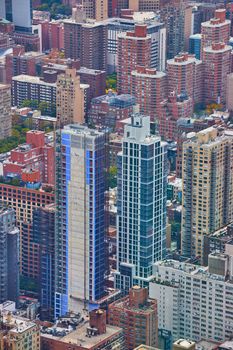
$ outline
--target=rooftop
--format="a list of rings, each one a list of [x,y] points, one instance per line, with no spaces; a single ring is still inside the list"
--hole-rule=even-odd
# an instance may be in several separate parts
[[[232,279],[225,280],[225,276],[214,274],[209,273],[208,267],[204,266],[200,266],[189,263],[184,262],[180,262],[176,260],[172,260],[168,259],[170,260],[166,260],[155,263],[155,267],[158,266],[174,269],[188,274],[204,280],[208,279],[221,281],[222,282],[227,282],[232,283]],[[218,257],[221,259],[225,258],[228,255],[219,253],[215,253],[214,257]]]
[[[0,18],[0,24],[8,24],[13,23],[9,21],[4,18]]]
[[[135,97],[129,94],[124,94],[118,95],[110,90],[108,93],[108,94],[96,97],[92,99],[92,104],[98,104],[103,103],[103,102],[115,107],[122,108],[128,107],[136,104],[136,101]]]
[[[140,345],[133,350],[157,350],[157,348],[156,348],[142,344],[143,345]]]
[[[203,62],[201,61],[194,56],[196,55],[189,54],[185,52],[181,52],[173,58],[168,60],[167,61],[168,66],[171,65],[177,65],[181,66],[186,65],[192,63],[200,64]]]
[[[164,24],[159,22],[157,18],[148,18],[143,11],[143,13],[133,13],[137,15],[133,18],[120,18],[116,17],[114,18],[110,18],[104,21],[109,25],[111,26],[119,26],[119,27],[123,25],[128,26],[132,26],[132,29],[136,22],[137,23],[142,23],[147,24],[147,28],[150,29],[150,28],[155,26],[158,27],[164,26]]]
[[[221,349],[223,348],[226,349],[232,350],[233,348],[233,340],[228,340],[226,341],[220,345]]]
[[[105,71],[104,71],[93,69],[88,68],[84,67],[79,67],[81,68],[77,70],[77,73],[84,73],[93,75],[97,75],[103,73],[105,73]]]
[[[223,53],[229,51],[233,50],[232,49],[232,46],[228,45],[216,45],[218,44],[214,45],[214,44],[211,46],[205,47],[204,50],[205,52],[210,53]]]
[[[218,348],[219,344],[219,343],[211,341],[202,340],[196,343],[196,350],[213,350],[217,348]]]
[[[78,124],[71,124],[65,126],[62,131],[62,134],[66,134],[81,135],[97,136],[103,136],[104,134],[104,133],[99,131],[95,129],[91,129],[86,126],[85,126]]]
[[[131,31],[127,31],[129,32],[122,32],[118,34],[118,38],[126,38],[130,40],[144,40],[142,41],[149,40],[147,39],[152,37],[150,36],[152,35],[148,34],[145,36],[141,36],[131,35],[135,32]]]
[[[226,19],[224,22],[217,21],[219,20],[217,18],[213,18],[213,19],[208,20],[210,21],[202,22],[201,25],[203,27],[218,27],[225,26],[226,24],[230,25],[231,21]]]
[[[233,223],[231,223],[231,224],[221,228],[218,230],[210,234],[209,237],[214,238],[220,238],[225,241],[227,241],[231,239],[232,239],[232,235],[229,231],[228,233],[228,227],[233,227]]]
[[[77,22],[76,19],[71,17],[72,18],[66,19],[64,19],[63,22],[64,24],[68,23],[66,24],[74,24],[81,25],[83,27],[88,28],[92,28],[100,26],[106,25],[108,24],[104,21],[100,22],[98,22],[93,19],[86,19],[86,21],[84,22]]]
[[[23,75],[19,75],[12,78],[13,81],[23,82],[35,84],[41,85],[45,85],[50,86],[56,88],[56,83],[49,83],[44,81],[40,79],[40,77],[25,75],[21,74]]]
[[[92,335],[87,335],[87,330],[89,326],[89,322],[90,321],[86,320],[79,325],[78,325],[76,329],[72,329],[71,327],[54,326],[45,330],[47,332],[41,331],[43,337],[53,339],[59,340],[61,342],[65,343],[78,345],[83,348],[90,349],[100,343],[116,336],[121,332],[121,329],[117,327],[109,325],[106,326],[106,333],[99,335],[100,334]]]
[[[154,78],[156,79],[161,78],[166,76],[166,73],[162,72],[163,71],[158,71],[154,69],[147,69],[143,72],[139,70],[130,71],[132,75],[139,76],[147,78],[149,77],[150,78]]]
[[[35,57],[33,58],[39,57],[37,58],[44,56],[44,54],[40,52],[32,51],[27,51],[29,52],[24,52],[21,56],[21,54],[18,56],[25,58],[31,58]]]
[[[25,318],[18,316],[12,315],[14,314],[9,314],[9,311],[2,311],[2,313],[3,323],[8,326],[11,330],[11,332],[18,333],[23,333],[28,330],[35,327],[37,325]]]
[[[173,345],[177,345],[185,349],[189,349],[189,348],[194,346],[195,344],[196,343],[185,339],[180,339],[176,341],[175,342]]]
[[[121,330],[120,328],[108,325],[107,325],[106,329],[106,333],[104,334],[92,336],[90,338],[86,336],[87,332],[87,327],[88,326],[84,325],[80,328],[79,328],[62,338],[62,341],[66,343],[76,344],[79,343],[81,347],[82,346],[89,349],[101,342],[118,334]]]
[[[190,37],[188,38],[201,39],[202,38],[202,34],[198,33],[190,35]]]

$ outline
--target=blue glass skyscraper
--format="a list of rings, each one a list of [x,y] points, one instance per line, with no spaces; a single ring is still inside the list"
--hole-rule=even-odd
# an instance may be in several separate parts
[[[117,229],[118,234],[117,239],[117,272],[115,276],[115,286],[126,291],[133,285],[147,286],[152,276],[153,263],[165,257],[166,241],[166,168],[167,163],[166,156],[167,155],[166,146],[159,137],[150,134],[150,118],[138,114],[132,116],[131,120],[125,127],[122,147],[122,151],[118,156],[118,166]]]
[[[57,192],[56,239],[56,278],[55,311],[56,317],[65,313],[69,310],[77,312],[100,299],[104,294],[104,277],[106,269],[105,248],[105,169],[106,162],[105,143],[105,134],[81,125],[69,125],[64,128],[58,136],[56,160]]]

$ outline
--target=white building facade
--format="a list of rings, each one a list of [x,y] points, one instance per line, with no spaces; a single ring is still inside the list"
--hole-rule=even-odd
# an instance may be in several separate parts
[[[233,291],[232,268],[232,256],[222,254],[212,253],[209,259],[209,267],[198,266],[173,260],[167,260],[154,264],[154,273],[155,277],[154,281],[150,283],[149,289],[151,298],[157,299],[158,303],[158,307],[159,329],[171,331],[174,340],[181,338],[190,339],[194,341],[205,340],[220,342],[230,337],[233,331]]]

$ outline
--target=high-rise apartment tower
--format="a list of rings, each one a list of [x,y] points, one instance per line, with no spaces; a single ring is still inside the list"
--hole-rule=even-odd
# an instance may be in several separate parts
[[[97,131],[77,124],[67,126],[62,130],[61,135],[58,133],[56,158],[57,164],[56,177],[57,175],[57,196],[56,231],[56,277],[55,316],[63,315],[69,310],[76,312],[101,298],[104,294],[105,254],[104,250],[105,236],[105,169],[106,151],[105,147],[106,135],[102,132]]]
[[[166,144],[162,142],[160,138],[150,134],[150,117],[135,114],[129,119],[129,123],[125,126],[122,147],[122,151],[119,155],[118,160],[118,200],[117,227],[118,233],[117,252],[117,271],[115,277],[115,281],[116,287],[126,291],[135,284],[142,286],[146,286],[152,275],[152,269],[153,263],[165,257],[166,203]]]
[[[208,235],[232,221],[233,215],[233,177],[232,173],[233,165],[233,137],[224,134],[219,136],[216,128],[211,127],[201,131],[196,134],[190,134],[190,139],[183,144],[183,168],[182,172],[183,186],[182,232],[182,240],[181,244],[182,254],[189,257],[196,256],[203,258],[203,253],[204,235]]]

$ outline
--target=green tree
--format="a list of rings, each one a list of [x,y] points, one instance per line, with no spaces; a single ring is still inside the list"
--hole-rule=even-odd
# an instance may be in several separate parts
[[[31,100],[27,99],[25,100],[21,103],[21,107],[29,107],[33,109],[37,109],[38,107],[38,101],[36,100]]]
[[[108,184],[110,188],[115,188],[117,185],[117,167],[115,166],[110,166],[108,174]]]
[[[111,89],[116,90],[117,86],[117,77],[116,73],[115,73],[108,75],[106,79],[106,87],[107,89]]]
[[[46,114],[49,108],[49,106],[48,102],[44,101],[41,101],[38,106],[38,108],[41,112],[42,115]]]

